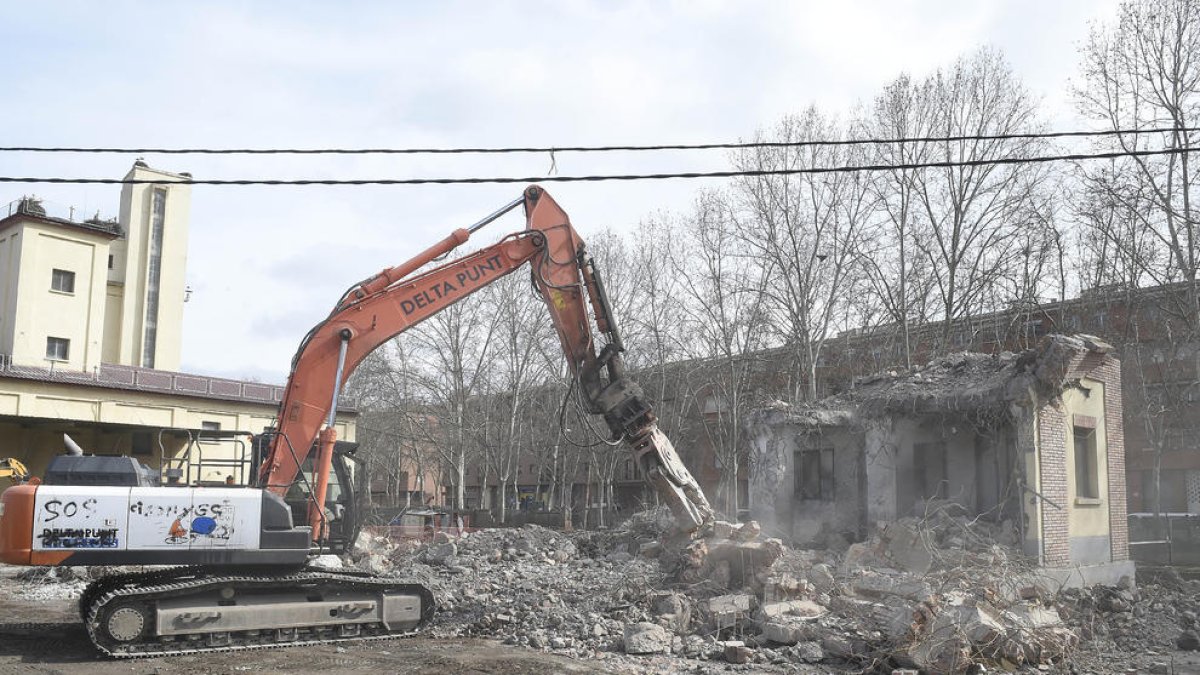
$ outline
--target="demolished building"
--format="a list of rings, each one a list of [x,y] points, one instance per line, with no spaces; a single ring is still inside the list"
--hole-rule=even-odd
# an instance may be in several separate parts
[[[1049,335],[1035,348],[1019,354],[958,353],[908,371],[892,371],[861,379],[846,392],[813,404],[796,406],[778,402],[752,413],[749,425],[751,515],[770,533],[801,544],[834,545],[845,540],[862,541],[874,525],[924,513],[948,503],[979,519],[993,522],[1017,545],[1046,572],[1070,585],[1111,584],[1134,571],[1128,555],[1120,364],[1109,345],[1090,335]]]

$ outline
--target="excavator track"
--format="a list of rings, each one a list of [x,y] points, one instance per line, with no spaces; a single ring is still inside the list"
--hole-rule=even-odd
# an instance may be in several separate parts
[[[432,593],[422,585],[407,584],[357,571],[306,569],[281,575],[256,572],[217,575],[194,568],[175,568],[163,570],[115,575],[98,580],[87,588],[80,600],[85,626],[94,645],[102,652],[114,658],[134,658],[322,644],[335,642],[390,639],[411,635],[434,614]]]

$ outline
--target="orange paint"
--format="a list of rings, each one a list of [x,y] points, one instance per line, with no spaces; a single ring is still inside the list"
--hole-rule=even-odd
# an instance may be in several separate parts
[[[180,519],[175,519],[170,528],[169,533],[171,537],[179,539],[186,537],[188,533],[187,529],[183,528]]]
[[[26,484],[7,488],[0,497],[0,501],[3,505],[3,516],[0,516],[0,561],[8,564],[19,565],[44,564],[31,561],[33,530],[33,519],[37,486]]]
[[[73,552],[69,550],[55,550],[51,551],[32,551],[30,564],[40,566],[54,566],[62,564]]]

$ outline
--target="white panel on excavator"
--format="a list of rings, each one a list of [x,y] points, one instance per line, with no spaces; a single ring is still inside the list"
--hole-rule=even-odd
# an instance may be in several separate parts
[[[253,489],[238,488],[133,487],[43,485],[38,487],[35,501],[33,550],[99,550],[256,549],[260,542],[262,491]]]
[[[129,489],[129,549],[227,548],[249,549],[258,547],[260,536],[261,491],[242,488],[205,488],[148,487]]]
[[[33,550],[73,550],[84,549],[123,550],[127,549],[129,487],[79,486],[43,486],[38,487],[36,494],[33,528]]]

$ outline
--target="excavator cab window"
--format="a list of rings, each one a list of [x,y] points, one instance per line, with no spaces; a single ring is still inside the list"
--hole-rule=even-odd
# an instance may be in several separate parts
[[[356,497],[357,493],[356,486],[363,478],[361,462],[354,457],[358,444],[338,441],[335,445],[332,468],[326,494],[326,517],[330,518],[328,552],[339,554],[348,550],[357,536],[361,523]],[[309,455],[302,468],[302,473],[288,490],[285,500],[291,508],[294,522],[299,524],[306,523],[310,490],[315,483],[316,478],[313,470],[314,452]]]

